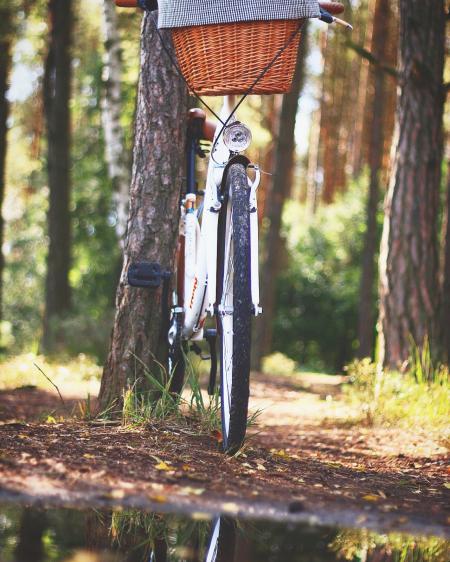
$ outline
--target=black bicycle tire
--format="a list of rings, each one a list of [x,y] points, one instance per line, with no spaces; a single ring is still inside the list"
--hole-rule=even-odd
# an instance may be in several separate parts
[[[241,447],[245,437],[247,421],[249,394],[251,331],[250,234],[249,193],[248,179],[245,166],[239,162],[231,165],[227,172],[225,190],[226,194],[231,193],[231,205],[234,273],[233,278],[233,314],[232,357],[232,378],[230,398],[225,396],[224,373],[224,339],[223,318],[219,310],[218,319],[220,347],[222,424],[223,448],[228,454],[233,454]],[[224,400],[229,398],[229,432],[226,431]],[[220,234],[220,244],[225,245],[224,219],[222,215],[222,226]],[[223,260],[218,276],[223,279],[226,265]],[[227,214],[227,197],[222,212]],[[224,256],[224,248],[219,252],[219,256]],[[223,293],[223,282],[218,292]]]

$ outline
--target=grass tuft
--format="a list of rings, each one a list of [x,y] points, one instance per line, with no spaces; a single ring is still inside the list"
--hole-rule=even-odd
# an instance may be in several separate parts
[[[384,372],[381,377],[377,377],[377,366],[368,359],[353,362],[347,368],[351,382],[344,386],[344,393],[350,402],[360,408],[368,423],[373,424],[403,426],[436,431],[445,436],[448,426],[448,413],[450,409],[450,382],[448,369],[442,366],[430,367],[429,357],[426,352],[411,361],[410,368],[406,373],[392,372]]]

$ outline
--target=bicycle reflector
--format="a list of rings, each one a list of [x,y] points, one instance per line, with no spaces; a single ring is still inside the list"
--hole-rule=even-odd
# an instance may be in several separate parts
[[[239,121],[235,121],[230,125],[226,127],[223,137],[224,143],[229,150],[236,153],[241,152],[245,150],[250,146],[252,139],[252,135],[250,129],[245,125]]]

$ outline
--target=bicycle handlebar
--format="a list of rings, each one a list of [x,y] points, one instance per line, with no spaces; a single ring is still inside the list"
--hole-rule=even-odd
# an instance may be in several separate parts
[[[115,0],[116,6],[126,8],[139,8],[150,11],[158,9],[158,4],[157,0]]]
[[[321,15],[319,19],[329,24],[336,23],[344,26],[349,29],[352,29],[352,26],[346,22],[336,17],[336,14],[341,14],[345,8],[343,4],[339,2],[329,1],[319,1],[320,11]],[[150,11],[159,9],[157,0],[115,0],[116,6],[126,8],[139,8]]]
[[[130,8],[135,8],[142,7],[147,5],[148,7],[152,6],[152,9],[157,9],[157,0],[151,0],[150,2],[146,0],[139,2],[139,0],[115,0],[115,4],[119,7]],[[345,9],[343,4],[339,2],[327,1],[319,1],[319,6],[331,14],[336,15],[342,13]]]

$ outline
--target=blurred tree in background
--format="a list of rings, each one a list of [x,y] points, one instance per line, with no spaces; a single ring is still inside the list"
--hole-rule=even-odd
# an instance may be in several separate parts
[[[14,17],[16,6],[11,2],[6,4],[2,3],[0,6],[0,209],[3,204],[5,193],[6,159],[9,106],[9,102],[7,96],[9,76],[12,62],[12,49],[14,34]],[[0,324],[2,320],[3,282],[4,260],[2,250],[4,238],[4,223],[2,214],[0,212]]]
[[[367,183],[357,182],[344,194],[338,195],[333,205],[319,207],[315,214],[311,214],[297,202],[288,203],[285,215],[286,250],[283,267],[278,280],[278,300],[274,328],[274,349],[282,352],[295,360],[304,367],[334,372],[340,370],[355,354],[357,343],[356,339],[359,279],[365,225],[363,212]]]
[[[44,65],[43,92],[47,142],[47,167],[49,191],[48,226],[49,247],[47,257],[45,307],[43,337],[43,348],[49,352],[52,348],[57,332],[53,328],[54,320],[63,317],[71,309],[71,289],[69,279],[69,273],[71,265],[72,244],[70,208],[71,190],[71,128],[70,105],[72,78],[72,57],[71,48],[73,28],[73,0],[49,0],[48,6],[50,31],[48,50]]]

